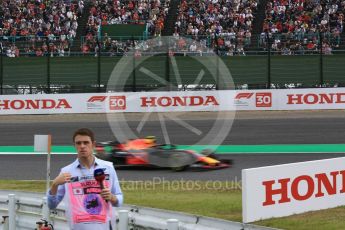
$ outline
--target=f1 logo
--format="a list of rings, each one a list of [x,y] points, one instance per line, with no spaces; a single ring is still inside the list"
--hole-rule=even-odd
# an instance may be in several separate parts
[[[126,97],[124,96],[110,96],[109,101],[109,106],[110,110],[125,110],[126,108]]]
[[[255,93],[238,93],[235,98],[236,99],[238,100],[243,98],[248,99],[250,99],[253,95]]]
[[[107,96],[91,96],[93,97],[89,98],[88,102],[104,102],[106,100]]]
[[[256,93],[256,107],[272,107],[272,96],[271,92],[266,92],[262,93]]]

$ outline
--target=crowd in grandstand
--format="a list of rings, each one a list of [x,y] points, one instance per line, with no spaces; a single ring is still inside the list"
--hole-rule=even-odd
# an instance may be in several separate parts
[[[45,52],[50,48],[49,52],[55,52],[61,54],[68,50],[71,45],[76,38],[76,33],[78,25],[78,18],[83,12],[84,4],[82,0],[67,1],[61,0],[52,1],[32,0],[2,0],[0,5],[1,7],[0,30],[0,37],[2,37],[3,46],[7,47],[6,53],[10,56],[18,56],[19,54],[17,46],[11,43],[15,41],[18,45],[22,40],[25,47],[19,47],[25,51],[25,55],[40,55]]]
[[[255,18],[258,8],[258,0],[181,0],[178,10],[173,35],[176,39],[172,50],[180,50],[199,53],[208,52],[215,48],[220,55],[245,55],[248,49],[253,47],[265,49],[269,48],[274,53],[285,55],[316,53],[322,49],[323,54],[330,54],[341,45],[341,35],[344,31],[345,0],[269,0],[266,5],[262,33],[258,35],[252,35]],[[170,6],[170,0],[86,0],[55,0],[51,1],[37,0],[2,0],[0,4],[0,42],[4,52],[8,57],[27,56],[65,56],[70,50],[76,39],[84,41],[78,47],[83,54],[95,53],[99,51],[106,52],[110,55],[121,55],[134,47],[141,48],[149,45],[139,40],[123,40],[115,39],[105,33],[100,37],[100,30],[102,26],[116,24],[142,24],[147,26],[147,36],[160,36],[164,27]],[[87,18],[85,29],[77,38],[78,21],[83,14]],[[253,36],[258,36],[257,44],[253,44]],[[184,36],[194,39],[196,43],[183,38]],[[84,10],[85,4],[89,4],[88,11]]]
[[[116,24],[145,24],[148,29],[148,36],[160,36],[163,29],[166,16],[168,12],[170,0],[160,1],[162,0],[121,0],[123,1],[92,0],[92,5],[88,20],[85,41],[82,46],[82,52],[87,53],[91,51],[98,50],[100,45],[102,50],[112,53],[116,51],[125,52],[131,44],[131,40],[128,40],[121,42],[112,39],[106,35],[101,40],[101,42],[97,42],[97,37],[99,33],[100,26]]]
[[[174,36],[182,35],[186,35],[198,40],[202,40],[209,35],[216,42],[209,45],[213,46],[217,46],[220,51],[224,53],[233,53],[236,48],[239,53],[243,52],[243,48],[250,45],[252,34],[252,27],[255,13],[257,10],[257,0],[196,0],[192,1],[182,0],[179,8],[179,12],[176,24]]]
[[[313,52],[320,50],[322,44],[323,51],[325,54],[329,54],[333,48],[339,47],[341,38],[341,34],[343,31],[345,5],[345,1],[341,0],[315,1],[309,0],[274,0],[268,2],[266,8],[266,17],[263,26],[263,32],[260,38],[261,44],[264,48],[267,44],[265,42],[266,33],[269,33],[273,40],[271,50],[287,54],[300,53],[302,54],[306,51]]]
[[[89,18],[87,24],[87,31],[95,35],[98,31],[99,25],[124,24],[148,24],[150,33],[152,35],[156,35],[160,34],[163,27],[165,18],[168,12],[169,5],[169,1],[165,1],[162,4],[160,0],[121,0],[123,1],[92,0],[92,6],[90,11]]]

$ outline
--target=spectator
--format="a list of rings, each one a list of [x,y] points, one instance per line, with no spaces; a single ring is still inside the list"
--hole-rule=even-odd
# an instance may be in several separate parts
[[[256,0],[236,0],[232,1],[222,0],[207,0],[203,1],[199,0],[192,1],[182,0],[176,24],[175,25],[177,29],[176,33],[184,35],[188,35],[197,40],[201,40],[203,36],[209,36],[213,37],[216,36],[219,38],[217,44],[222,51],[228,50],[231,43],[235,43],[243,48],[250,45],[252,24],[254,18],[253,14],[257,9],[257,4]],[[228,41],[225,45],[224,41]]]
[[[315,1],[303,1],[295,0],[291,1],[281,0],[270,0],[266,6],[266,18],[263,27],[263,31],[270,30],[274,37],[282,37],[284,45],[289,40],[293,38],[294,42],[299,50],[303,44],[307,50],[313,51],[317,50],[317,45],[319,42],[319,33],[322,33],[323,39],[327,39],[327,44],[334,47],[339,47],[340,34],[343,28],[345,4],[340,0],[330,0],[325,2]],[[298,43],[302,41],[304,42],[302,44]]]
[[[38,0],[21,0],[17,1],[7,0],[3,0],[0,4],[2,11],[2,16],[0,22],[0,28],[2,28],[0,36],[10,36],[17,40],[23,40],[29,37],[31,42],[36,46],[42,45],[45,41],[47,36],[48,41],[57,44],[55,45],[65,47],[64,42],[67,39],[74,39],[77,29],[78,7],[83,7],[83,3],[80,3],[76,0],[67,1],[59,0],[49,2]],[[22,47],[27,54],[28,48],[29,47]],[[14,52],[19,53],[19,50]]]

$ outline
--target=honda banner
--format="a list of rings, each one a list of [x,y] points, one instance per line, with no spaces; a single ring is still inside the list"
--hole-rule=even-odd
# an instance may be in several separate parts
[[[181,92],[150,92],[128,93],[87,94],[50,94],[28,95],[0,95],[0,115],[13,114],[53,114],[76,113],[104,113],[127,112],[162,112],[185,111],[217,111],[236,110],[230,98],[234,98],[235,91],[200,91],[196,92],[186,91]]]
[[[224,111],[247,110],[292,110],[325,109],[345,109],[345,88],[330,88],[324,89],[305,89],[247,90],[235,91],[230,90],[208,91],[182,91],[160,92],[137,92],[83,94],[48,94],[26,95],[0,95],[0,115],[13,114],[47,114],[80,113],[103,113],[126,112],[158,112],[189,111]]]
[[[292,110],[337,109],[345,109],[345,88],[310,88],[308,89],[286,89],[264,90],[238,91],[235,96],[234,103],[236,110]]]
[[[286,216],[314,210],[320,210],[345,205],[345,167],[343,161],[345,157],[339,158],[288,164],[248,169],[242,170],[242,194],[243,222],[246,223],[269,218]]]

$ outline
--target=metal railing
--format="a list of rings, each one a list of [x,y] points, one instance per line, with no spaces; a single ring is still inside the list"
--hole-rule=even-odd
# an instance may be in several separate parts
[[[232,230],[247,230],[251,229],[264,230],[274,229],[259,226],[199,216],[157,209],[126,205],[126,206],[115,209],[118,213],[117,228],[119,230],[138,229],[167,230],[219,230],[223,229]],[[0,214],[5,218],[0,226],[1,230],[16,230],[34,229],[36,226],[36,221],[42,218],[51,222],[56,230],[65,230],[69,228],[65,218],[65,204],[62,202],[56,210],[49,211],[46,199],[42,193],[35,193],[12,191],[0,190]]]

